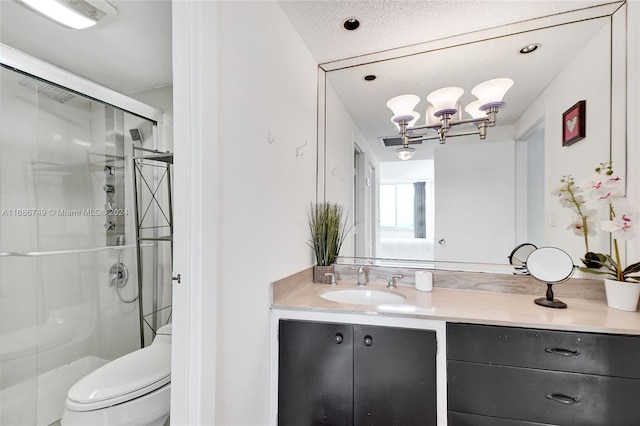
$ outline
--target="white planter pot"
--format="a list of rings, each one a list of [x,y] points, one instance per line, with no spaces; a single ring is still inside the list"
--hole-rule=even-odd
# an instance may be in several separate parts
[[[608,306],[615,309],[626,311],[636,311],[638,306],[638,301],[640,297],[640,283],[629,282],[625,282],[609,279],[605,279],[605,288]]]

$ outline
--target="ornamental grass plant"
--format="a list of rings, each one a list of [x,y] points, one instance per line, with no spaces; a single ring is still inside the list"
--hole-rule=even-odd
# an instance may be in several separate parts
[[[312,204],[308,215],[311,238],[308,244],[313,250],[315,254],[318,266],[329,266],[335,262],[344,241],[351,228],[347,223],[346,217],[343,218],[343,207],[337,203],[325,202],[320,203]]]

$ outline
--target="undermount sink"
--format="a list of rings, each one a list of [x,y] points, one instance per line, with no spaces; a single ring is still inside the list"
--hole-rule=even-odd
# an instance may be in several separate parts
[[[375,290],[356,288],[342,288],[327,291],[320,295],[321,297],[328,300],[333,301],[350,304],[371,305],[394,304],[402,304],[406,298],[403,295],[383,290]]]

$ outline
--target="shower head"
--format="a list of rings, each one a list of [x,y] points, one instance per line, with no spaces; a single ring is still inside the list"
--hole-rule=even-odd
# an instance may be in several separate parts
[[[141,130],[138,128],[134,128],[136,129],[129,129],[129,131],[131,135],[132,140],[135,142],[142,142],[144,139]]]

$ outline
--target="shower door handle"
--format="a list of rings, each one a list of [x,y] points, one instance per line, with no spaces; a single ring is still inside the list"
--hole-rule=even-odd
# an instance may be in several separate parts
[[[182,283],[181,282],[181,274],[177,273],[178,274],[174,273],[173,275],[172,273],[172,281],[177,281],[178,284]]]

